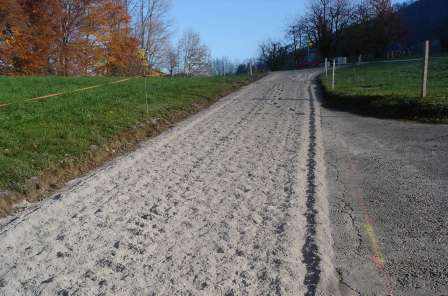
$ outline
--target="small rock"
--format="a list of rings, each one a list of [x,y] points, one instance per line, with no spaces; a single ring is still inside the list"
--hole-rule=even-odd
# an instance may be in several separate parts
[[[117,263],[113,269],[115,272],[120,272],[120,273],[124,271],[126,269],[124,265],[119,263],[118,264]]]
[[[11,192],[6,190],[0,190],[0,199],[3,199],[11,195]]]
[[[252,215],[252,219],[255,224],[260,224],[263,220],[263,218],[259,215],[255,213]]]
[[[106,258],[102,258],[104,259],[101,259],[97,261],[97,265],[99,265],[99,266],[104,268],[109,267],[109,269],[112,265],[112,261]]]
[[[97,151],[98,150],[98,146],[96,145],[90,145],[89,149],[92,151]]]
[[[41,282],[43,284],[51,283],[53,281],[54,277],[54,276],[51,277]]]
[[[69,296],[69,292],[65,289],[61,289],[63,290],[59,290],[57,293],[58,296]]]
[[[33,187],[35,187],[37,189],[41,188],[40,187],[40,181],[39,177],[35,176],[33,177],[31,177],[29,181]]]
[[[97,278],[93,271],[92,270],[88,270],[84,273],[84,277],[89,279],[93,281],[96,281],[97,279]]]
[[[51,198],[55,201],[56,201],[61,199],[62,197],[62,195],[61,194],[57,194]]]

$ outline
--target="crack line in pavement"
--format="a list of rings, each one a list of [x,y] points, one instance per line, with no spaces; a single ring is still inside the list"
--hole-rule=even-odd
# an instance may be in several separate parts
[[[310,96],[309,107],[310,105],[309,130],[309,142],[307,166],[307,179],[306,202],[307,209],[305,216],[307,221],[306,232],[306,240],[302,249],[303,261],[306,266],[306,273],[304,283],[307,288],[306,296],[312,296],[316,295],[317,285],[319,281],[321,272],[319,264],[321,260],[318,253],[318,247],[316,241],[316,218],[317,212],[315,208],[316,198],[316,162],[315,158],[316,154],[316,125],[314,99],[313,96]]]

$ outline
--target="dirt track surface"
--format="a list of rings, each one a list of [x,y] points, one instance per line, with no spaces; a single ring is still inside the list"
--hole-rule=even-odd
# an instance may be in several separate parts
[[[310,80],[316,72],[304,71],[273,74],[221,100],[217,104],[142,145],[138,150],[116,160],[87,176],[73,181],[61,192],[41,204],[31,206],[20,214],[0,222],[0,295],[281,295],[338,295],[334,278],[323,163],[318,107],[310,87]]]

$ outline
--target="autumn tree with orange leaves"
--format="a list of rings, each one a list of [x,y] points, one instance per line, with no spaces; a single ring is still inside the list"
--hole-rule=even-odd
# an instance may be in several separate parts
[[[106,0],[0,0],[0,72],[27,75],[44,75],[48,74],[61,75],[113,75],[134,74],[141,70],[138,42],[132,35],[130,25],[130,19],[126,8],[122,6],[121,1]]]

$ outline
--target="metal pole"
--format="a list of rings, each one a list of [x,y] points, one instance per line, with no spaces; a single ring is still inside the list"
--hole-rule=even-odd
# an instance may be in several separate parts
[[[335,88],[335,73],[336,61],[337,60],[333,59],[333,63],[332,78],[332,90],[336,89]]]
[[[328,77],[328,58],[325,58],[325,69],[326,77]]]
[[[421,97],[424,98],[427,96],[427,85],[428,73],[429,55],[429,42],[428,39],[425,43],[425,53],[423,67],[423,73],[422,84]]]

